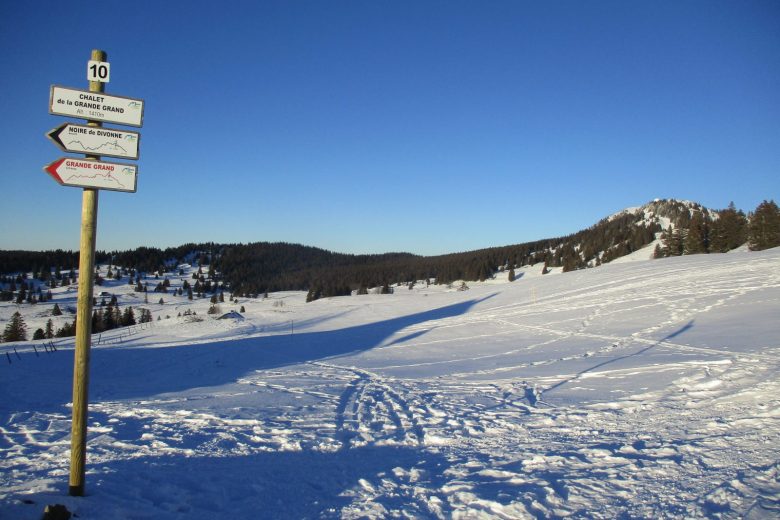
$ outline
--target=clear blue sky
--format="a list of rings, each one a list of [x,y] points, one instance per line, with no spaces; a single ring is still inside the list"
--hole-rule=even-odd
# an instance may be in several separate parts
[[[0,130],[0,249],[78,249],[82,190],[57,185],[41,168],[63,154],[43,134],[69,119],[47,114],[50,84],[86,88],[86,63],[93,47],[107,51],[111,66],[109,92],[146,100],[137,194],[101,192],[97,248],[106,250],[200,242],[286,241],[355,253],[395,251],[436,254],[516,243],[576,232],[613,212],[660,197],[689,199],[719,209],[731,202],[748,212],[764,199],[780,199],[780,1],[558,1],[552,2],[180,1],[74,2],[0,2],[0,91],[2,103]]]

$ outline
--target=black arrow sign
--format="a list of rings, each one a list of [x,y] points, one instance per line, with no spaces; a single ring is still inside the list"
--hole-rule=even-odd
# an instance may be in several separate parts
[[[136,160],[139,155],[140,134],[136,132],[100,127],[94,127],[69,123],[65,123],[45,134],[49,139],[63,151]]]

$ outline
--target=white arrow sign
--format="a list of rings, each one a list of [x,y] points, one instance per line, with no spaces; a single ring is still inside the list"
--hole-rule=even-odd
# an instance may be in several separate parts
[[[66,158],[61,158],[47,166],[43,169],[60,184],[66,186],[103,189],[107,190],[129,192],[135,192],[137,185],[137,169],[135,165],[90,160]]]
[[[139,155],[139,148],[140,134],[136,132],[89,126],[66,123],[45,134],[63,151],[138,160]]]
[[[52,85],[50,93],[50,113],[56,115],[70,116],[88,120],[108,122],[132,126],[141,127],[143,122],[143,110],[144,104],[143,100],[120,96],[116,96]]]

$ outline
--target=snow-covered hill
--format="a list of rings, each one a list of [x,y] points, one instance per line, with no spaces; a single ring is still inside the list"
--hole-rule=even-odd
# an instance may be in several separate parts
[[[623,215],[636,215],[641,217],[641,221],[644,225],[659,224],[665,229],[671,225],[674,226],[676,221],[681,217],[691,218],[695,212],[701,212],[708,220],[714,220],[718,218],[717,211],[707,208],[698,203],[686,200],[666,199],[656,199],[642,206],[627,208],[606,218],[609,222]]]
[[[109,331],[93,349],[86,498],[67,497],[73,340],[55,340],[56,352],[43,352],[40,341],[0,345],[0,518],[39,519],[45,504],[63,503],[81,519],[126,518],[520,518],[660,518],[669,517],[766,518],[780,515],[780,250],[682,257],[610,265],[551,276],[520,272],[517,282],[468,283],[469,290],[421,284],[391,294],[324,299],[305,305],[305,292],[276,293],[267,298],[222,304],[223,311],[245,309],[242,320],[207,317],[208,299],[189,301],[186,297],[149,295],[154,325]],[[31,329],[47,320],[47,306],[72,302],[66,288],[56,288],[51,303],[20,307]],[[129,285],[108,283],[103,289],[126,305],[140,298]],[[3,302],[0,315],[6,322],[17,306]]]

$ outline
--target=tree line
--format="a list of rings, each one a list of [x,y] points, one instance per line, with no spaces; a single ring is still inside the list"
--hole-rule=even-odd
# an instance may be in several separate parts
[[[514,278],[514,269],[527,265],[542,264],[543,274],[554,266],[566,271],[598,266],[647,246],[660,234],[662,239],[655,253],[657,257],[727,251],[747,242],[752,251],[780,245],[778,208],[774,201],[765,201],[747,216],[732,204],[725,210],[711,211],[698,204],[663,199],[654,201],[635,211],[627,211],[602,220],[589,228],[570,235],[519,244],[428,257],[404,253],[358,255],[337,253],[313,247],[281,242],[259,242],[246,244],[191,243],[168,249],[143,247],[132,250],[95,253],[98,262],[123,266],[140,291],[140,274],[153,272],[159,275],[184,262],[208,269],[208,279],[198,274],[195,287],[184,290],[198,293],[230,290],[235,296],[250,297],[283,290],[308,290],[310,301],[323,297],[365,293],[371,287],[409,286],[418,282],[448,284],[457,280],[482,281],[506,271],[509,280]],[[0,273],[33,272],[51,285],[72,279],[74,266],[78,265],[78,254],[58,250],[44,252],[0,251]],[[3,297],[7,298],[10,284],[3,284]],[[662,218],[671,224],[664,230],[660,223]],[[165,292],[163,280],[155,291]]]
[[[746,216],[744,212],[736,208],[732,202],[727,209],[709,213],[697,208],[690,212],[682,214],[662,232],[660,242],[656,247],[654,254],[656,258],[694,254],[719,253],[727,252],[746,243],[752,252],[780,246],[780,210],[773,200],[764,200],[755,210]]]

